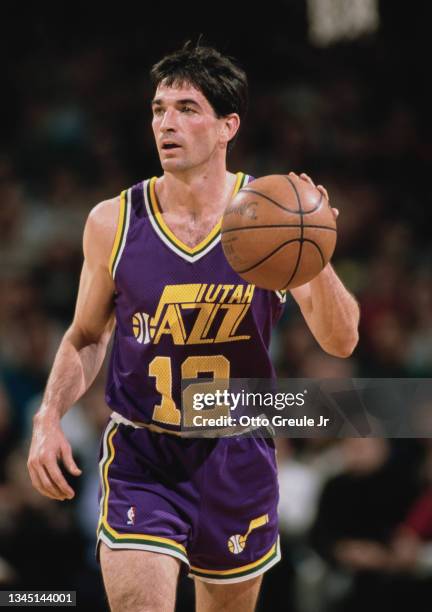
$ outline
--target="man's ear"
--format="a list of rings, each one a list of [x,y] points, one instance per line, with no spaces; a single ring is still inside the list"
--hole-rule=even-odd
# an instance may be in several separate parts
[[[224,146],[228,144],[228,142],[232,140],[237,132],[240,126],[240,116],[236,113],[232,113],[225,116],[220,120],[222,121],[221,138],[220,143]]]

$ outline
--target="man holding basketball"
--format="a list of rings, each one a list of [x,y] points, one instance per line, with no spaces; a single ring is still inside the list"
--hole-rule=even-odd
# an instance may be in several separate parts
[[[75,494],[60,471],[60,462],[72,475],[80,475],[59,420],[92,383],[102,363],[114,325],[115,333],[105,396],[113,412],[101,445],[101,506],[98,533],[98,551],[111,610],[130,611],[174,611],[177,580],[181,567],[195,578],[197,611],[229,610],[246,612],[254,610],[263,573],[279,560],[276,507],[278,499],[274,445],[272,440],[234,436],[215,439],[186,439],[181,432],[181,380],[209,374],[215,378],[273,378],[274,372],[268,353],[271,329],[282,309],[278,294],[249,285],[229,267],[220,246],[220,218],[233,195],[251,179],[242,172],[234,174],[226,171],[226,153],[235,138],[247,105],[247,79],[243,71],[230,59],[210,48],[186,46],[153,66],[153,131],[164,175],[140,182],[112,200],[103,201],[91,211],[84,232],[84,262],[74,319],[62,341],[51,372],[41,408],[36,416],[28,464],[33,485],[43,494],[58,500],[70,499]],[[314,336],[326,352],[343,357],[349,356],[357,342],[358,306],[329,265],[313,281],[292,291]]]

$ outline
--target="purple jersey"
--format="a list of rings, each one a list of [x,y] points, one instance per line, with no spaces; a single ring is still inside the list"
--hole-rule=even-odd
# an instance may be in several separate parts
[[[181,242],[165,224],[155,190],[156,176],[122,192],[118,228],[109,266],[116,286],[115,299],[116,327],[106,387],[106,400],[111,408],[131,422],[153,424],[166,430],[177,431],[181,429],[181,380],[205,376],[217,379],[240,378],[273,378],[274,372],[268,352],[272,328],[280,315],[284,296],[250,285],[234,272],[225,259],[220,242],[220,222],[201,243],[192,248]],[[250,176],[238,172],[234,194],[251,180]]]

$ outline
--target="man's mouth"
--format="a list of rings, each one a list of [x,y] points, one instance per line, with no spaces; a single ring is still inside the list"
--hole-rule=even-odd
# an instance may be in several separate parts
[[[162,145],[162,149],[166,150],[171,149],[178,148],[181,146],[174,143],[165,143]]]

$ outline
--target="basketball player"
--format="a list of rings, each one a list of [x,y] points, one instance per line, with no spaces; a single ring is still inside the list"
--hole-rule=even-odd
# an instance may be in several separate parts
[[[28,464],[33,485],[43,494],[58,501],[75,496],[60,470],[60,463],[73,475],[80,475],[59,420],[92,383],[102,363],[113,328],[115,332],[105,397],[113,412],[101,444],[101,498],[98,549],[104,581],[112,611],[174,611],[177,579],[182,567],[195,579],[197,610],[204,612],[220,610],[250,612],[255,606],[263,573],[279,560],[276,507],[278,502],[274,441],[236,436],[208,439],[181,436],[181,379],[212,375],[216,378],[272,378],[274,374],[268,351],[271,330],[281,311],[280,295],[256,288],[241,279],[227,264],[220,245],[220,219],[232,196],[251,179],[244,172],[232,173],[226,170],[226,153],[235,138],[247,104],[247,81],[244,72],[230,59],[209,48],[187,46],[153,66],[153,133],[164,174],[141,182],[112,199],[102,202],[91,211],[84,232],[84,261],[74,320],[60,344],[41,407],[36,416]],[[345,358],[357,344],[358,307],[329,264],[316,279],[292,292],[314,336],[326,352]]]

